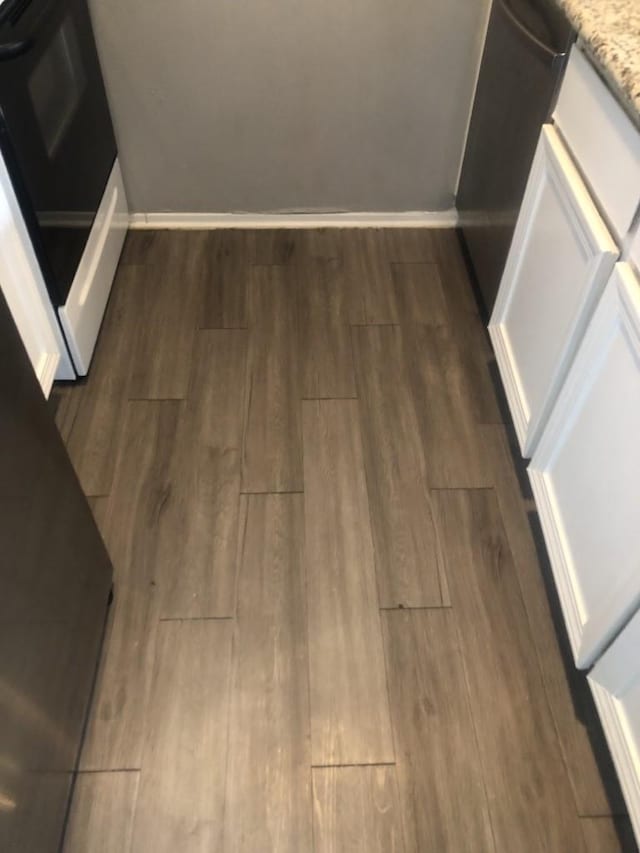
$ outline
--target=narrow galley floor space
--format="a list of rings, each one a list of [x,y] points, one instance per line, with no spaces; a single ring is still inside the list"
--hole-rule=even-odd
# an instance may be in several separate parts
[[[56,420],[114,566],[114,594],[65,834],[64,853],[186,853],[191,851],[421,853],[618,853],[637,849],[585,676],[574,669],[541,541],[535,508],[500,391],[491,349],[454,230],[373,229],[133,231],[128,234],[89,377],[75,386],[57,386],[52,397]]]

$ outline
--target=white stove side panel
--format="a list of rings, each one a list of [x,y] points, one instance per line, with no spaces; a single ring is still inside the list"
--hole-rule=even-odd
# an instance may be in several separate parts
[[[78,375],[87,375],[128,226],[128,206],[119,163],[116,159],[83,254],[66,302],[59,310],[60,320]]]
[[[75,379],[75,373],[36,257],[4,159],[0,155],[0,285],[45,396],[49,395],[54,379]]]

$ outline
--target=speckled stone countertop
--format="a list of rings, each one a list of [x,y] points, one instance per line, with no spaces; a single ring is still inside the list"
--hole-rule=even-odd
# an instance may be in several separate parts
[[[640,0],[556,0],[558,6],[562,8],[582,39],[594,63],[614,90],[636,123],[640,125]]]

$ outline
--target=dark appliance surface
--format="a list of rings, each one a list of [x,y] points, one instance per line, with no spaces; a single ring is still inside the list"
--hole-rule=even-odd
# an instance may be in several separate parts
[[[112,576],[110,561],[59,434],[5,302],[0,291],[0,571],[0,850],[4,853],[55,853],[59,848],[103,634]]]
[[[480,70],[456,202],[459,214],[461,231],[486,314],[490,314],[495,300],[542,124],[550,117],[570,46],[576,36],[570,25],[553,0],[494,0]]]
[[[56,307],[64,304],[84,249],[116,155],[116,144],[86,0],[6,0],[0,7],[0,144],[52,302]]]

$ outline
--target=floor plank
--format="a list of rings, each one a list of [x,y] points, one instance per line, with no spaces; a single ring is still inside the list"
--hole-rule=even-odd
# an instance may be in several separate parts
[[[142,291],[145,268],[140,266],[121,266],[118,270],[91,366],[90,377],[86,382],[67,389],[60,402],[56,416],[56,420],[81,485],[86,495],[108,495],[111,490],[126,399],[126,384],[137,336],[142,306]]]
[[[397,770],[407,849],[415,853],[432,850],[441,853],[477,853],[494,850],[488,807],[461,653],[453,614],[448,610],[397,611],[385,611],[383,618],[393,725],[397,754]]]
[[[296,853],[312,849],[312,832],[305,582],[303,559],[304,520],[302,495],[249,496],[239,581],[237,629],[235,639],[225,816],[224,850],[230,853],[262,851],[266,853]]]
[[[205,266],[203,294],[203,301],[200,318],[200,327],[206,329],[221,329],[246,328],[248,323],[247,308],[247,286],[250,269],[250,243],[248,231],[236,229],[219,229],[208,233],[204,262]]]
[[[347,304],[341,261],[335,260],[307,260],[296,268],[298,308],[299,357],[302,364],[302,396],[307,399],[330,398],[354,398],[356,393]]]
[[[439,267],[432,263],[391,263],[393,287],[400,322],[405,323],[415,322],[427,325],[444,325],[449,319],[440,274]]]
[[[586,853],[637,853],[638,849],[633,833],[632,827],[628,817],[613,818],[609,817],[599,817],[595,818],[582,818],[581,822],[586,844]]]
[[[120,259],[120,266],[146,264],[153,263],[155,253],[164,241],[170,238],[170,232],[166,229],[134,229],[128,231]]]
[[[390,263],[432,263],[437,261],[435,236],[437,232],[429,228],[388,228],[381,232],[384,241],[386,253]]]
[[[158,572],[162,595],[161,615],[165,618],[189,618],[233,616],[235,612],[236,549],[241,468],[242,425],[247,332],[240,330],[209,330],[199,332],[196,339],[188,398],[182,408],[171,471],[172,493],[170,516],[159,532],[160,540]]]
[[[445,553],[453,606],[458,624],[496,846],[497,850],[558,851],[582,851],[581,831],[566,769],[563,762],[553,720],[549,709],[513,561],[505,535],[495,494],[491,490],[467,491],[441,491],[434,494],[434,509]]]
[[[250,240],[250,251],[251,263],[258,266],[285,265],[289,263],[294,255],[296,247],[296,231],[288,229],[258,229],[249,232]]]
[[[417,325],[407,329],[404,337],[407,363],[427,464],[427,475],[430,488],[483,488],[491,485],[491,478],[484,458],[476,424],[469,403],[469,385],[458,352],[453,327],[429,327]]]
[[[368,766],[367,767],[313,768],[314,846],[315,853],[404,853],[405,849],[402,832],[402,825],[394,766]]]
[[[357,229],[345,232],[342,246],[345,276],[345,287],[349,303],[349,316],[351,324],[386,324],[399,322],[399,315],[394,293],[390,265],[387,254],[382,231],[378,229]]]
[[[114,601],[110,610],[103,654],[80,764],[82,770],[98,770],[139,768],[144,734],[144,717],[150,684],[159,601],[156,572],[159,544],[158,528],[166,512],[170,494],[168,473],[176,435],[180,406],[177,402],[145,402],[128,403],[123,429],[123,444],[108,505],[104,538],[114,566]]]
[[[603,739],[596,711],[586,679],[571,665],[567,670],[559,646],[555,626],[529,519],[512,458],[510,445],[505,430],[500,427],[488,427],[484,430],[487,458],[491,461],[494,482],[507,537],[514,561],[548,699],[558,732],[561,748],[569,773],[579,814],[592,815],[622,814],[626,811],[624,801],[615,782],[615,772],[603,742],[600,752],[604,764],[608,764],[609,792],[605,787],[600,768],[596,762],[590,729]],[[612,791],[616,795],[609,801]]]
[[[80,773],[76,779],[70,813],[64,842],[63,853],[85,853],[90,850],[94,853],[128,853],[131,849],[133,821],[139,778],[139,772],[106,772],[102,773]]]
[[[425,464],[418,424],[404,364],[401,328],[389,326],[353,328],[353,343],[359,392],[365,466],[372,525],[380,605],[384,607],[439,606],[443,603],[439,579],[442,563],[437,535],[433,523],[430,498],[427,490]]]
[[[195,231],[160,232],[153,253],[153,264],[144,267],[142,287],[142,302],[137,319],[135,348],[131,359],[128,392],[129,399],[183,399],[187,394],[194,339],[200,321],[207,241],[207,232]]]
[[[451,319],[454,323],[465,313],[478,314],[478,306],[469,279],[458,236],[455,229],[433,229],[432,235],[434,249],[434,259],[440,269],[442,277],[444,291]]]
[[[340,229],[332,228],[321,228],[317,229],[298,229],[293,236],[296,249],[302,257],[325,260],[341,258],[342,254],[341,250]]]
[[[393,762],[394,758],[375,574],[373,546],[364,471],[357,401],[310,401],[303,403],[306,562],[308,598],[312,764],[317,765]]]
[[[231,620],[161,621],[158,631],[158,641],[139,792],[135,816],[133,850],[160,853],[211,853],[222,849],[222,835],[226,762],[231,645],[233,628]]]
[[[494,382],[499,381],[496,363],[486,331],[481,320],[477,315],[466,312],[460,314],[453,324],[455,328],[454,335],[463,371],[465,375],[468,395],[468,408],[473,421],[478,424],[502,424],[508,416],[505,399],[497,393]]]
[[[290,270],[279,266],[256,266],[252,270],[249,286],[250,337],[247,361],[245,418],[242,467],[242,491],[247,492],[267,492],[300,491],[302,487],[302,455],[300,425],[300,375],[296,331],[296,281]]]

